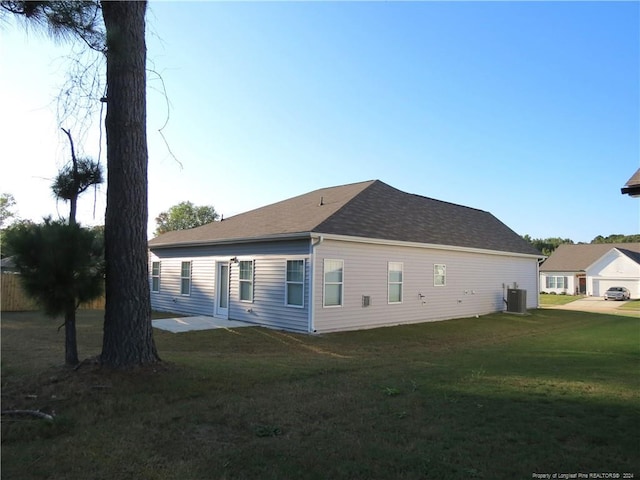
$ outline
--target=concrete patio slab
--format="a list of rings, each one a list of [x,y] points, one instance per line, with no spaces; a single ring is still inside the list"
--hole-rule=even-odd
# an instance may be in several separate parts
[[[152,326],[155,328],[175,333],[223,328],[235,328],[257,326],[244,322],[229,320],[206,316],[194,316],[192,317],[169,318],[152,320]]]

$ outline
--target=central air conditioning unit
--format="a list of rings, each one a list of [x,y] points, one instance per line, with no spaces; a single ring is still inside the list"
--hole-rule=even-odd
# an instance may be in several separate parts
[[[527,314],[526,290],[522,289],[514,289],[508,289],[507,294],[507,312],[512,313]]]

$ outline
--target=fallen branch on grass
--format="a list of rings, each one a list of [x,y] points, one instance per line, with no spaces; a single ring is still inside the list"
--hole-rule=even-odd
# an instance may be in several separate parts
[[[48,414],[38,410],[4,410],[0,412],[1,415],[16,416],[32,416],[38,418],[44,419],[50,421],[54,420],[53,414]]]

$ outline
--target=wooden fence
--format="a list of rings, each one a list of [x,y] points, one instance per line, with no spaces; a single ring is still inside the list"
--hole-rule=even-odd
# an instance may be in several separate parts
[[[0,303],[1,311],[5,312],[16,311],[34,311],[40,309],[37,303],[25,294],[20,282],[20,277],[18,274],[4,273],[0,277]],[[81,304],[79,309],[104,309],[105,301],[104,296],[92,301]]]

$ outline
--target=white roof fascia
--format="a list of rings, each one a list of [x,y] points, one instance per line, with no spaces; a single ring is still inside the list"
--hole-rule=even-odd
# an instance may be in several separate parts
[[[381,239],[365,237],[361,237],[331,234],[314,233],[312,238],[317,238],[322,237],[326,240],[335,240],[340,241],[362,243],[393,246],[399,246],[441,250],[465,252],[470,253],[477,253],[502,256],[510,256],[539,259],[547,257],[541,255],[525,254],[521,253],[484,249],[469,247],[464,247],[448,245],[436,244]]]
[[[251,243],[303,239],[307,238],[314,239],[320,239],[371,244],[393,246],[399,246],[474,253],[502,256],[510,256],[528,258],[543,259],[548,257],[542,255],[526,254],[513,252],[447,245],[382,239],[334,234],[326,234],[318,232],[299,232],[297,233],[278,234],[258,237],[250,237],[232,238],[215,241],[196,241],[180,243],[162,244],[154,245],[149,247],[150,250],[169,248],[177,248],[206,246],[225,245],[237,243]]]
[[[197,247],[204,246],[211,246],[244,243],[255,243],[288,240],[293,240],[311,238],[310,232],[300,232],[296,233],[277,234],[257,237],[248,237],[232,238],[217,240],[211,240],[183,242],[177,243],[157,244],[148,246],[149,251],[150,250],[169,248]]]

